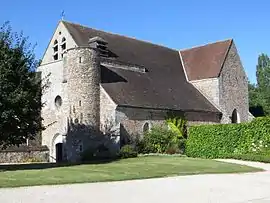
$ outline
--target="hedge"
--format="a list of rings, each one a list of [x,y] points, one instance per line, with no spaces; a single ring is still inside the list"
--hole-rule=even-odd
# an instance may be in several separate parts
[[[186,155],[192,157],[215,158],[226,158],[238,155],[251,154],[270,155],[270,117],[259,117],[261,118],[256,118],[251,122],[247,123],[235,124],[227,124],[207,125],[193,126],[189,128],[188,133],[188,137],[186,145]]]

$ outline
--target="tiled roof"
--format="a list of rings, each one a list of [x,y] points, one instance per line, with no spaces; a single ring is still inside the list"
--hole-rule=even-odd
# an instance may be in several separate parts
[[[232,39],[213,43],[202,46],[195,47],[190,49],[182,50],[180,52],[185,70],[188,78],[190,80],[197,80],[209,78],[214,78],[218,77],[221,70],[227,54],[230,47],[232,43]]]

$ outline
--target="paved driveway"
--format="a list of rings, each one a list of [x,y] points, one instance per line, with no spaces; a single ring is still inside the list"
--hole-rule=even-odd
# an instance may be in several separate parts
[[[200,175],[175,177],[155,179],[130,181],[103,183],[94,183],[56,186],[44,186],[6,189],[0,189],[0,203],[37,203],[41,202],[52,203],[114,203],[167,203],[165,202],[188,203],[270,203],[270,164],[264,164],[231,160],[226,160],[227,162],[244,163],[248,165],[261,167],[269,171],[263,172],[242,174]]]

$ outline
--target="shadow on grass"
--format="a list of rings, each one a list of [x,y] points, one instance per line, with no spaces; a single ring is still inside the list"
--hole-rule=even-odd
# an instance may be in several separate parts
[[[119,160],[119,158],[109,158],[107,159],[95,160],[84,162],[70,163],[66,162],[58,163],[33,163],[19,164],[21,163],[15,164],[0,164],[0,172],[10,171],[25,170],[36,170],[53,168],[66,167],[71,166],[93,164],[105,164],[113,162]]]

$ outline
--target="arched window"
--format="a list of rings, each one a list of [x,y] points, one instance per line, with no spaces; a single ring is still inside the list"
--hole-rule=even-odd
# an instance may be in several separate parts
[[[66,48],[66,38],[64,37],[63,36],[61,46],[63,52]]]
[[[58,95],[57,97],[56,95],[55,101],[55,105],[57,108],[57,109],[61,107],[62,103],[62,98]]]
[[[53,56],[54,60],[58,60],[58,41],[56,40],[54,41],[53,50]]]
[[[66,39],[64,36],[62,39],[61,46],[61,50],[62,54],[61,52],[61,56],[63,59],[63,53],[65,52],[66,48]]]
[[[145,133],[149,132],[150,128],[150,126],[148,122],[146,122],[143,127],[143,133]]]
[[[240,123],[240,120],[239,115],[236,109],[234,109],[232,113],[231,120],[232,123]]]

